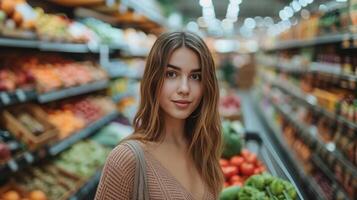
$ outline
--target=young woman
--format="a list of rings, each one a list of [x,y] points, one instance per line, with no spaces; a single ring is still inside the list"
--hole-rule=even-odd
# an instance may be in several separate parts
[[[212,55],[203,40],[195,34],[187,32],[173,32],[161,35],[154,44],[149,54],[141,84],[141,102],[134,121],[135,132],[128,140],[138,141],[144,152],[146,165],[147,187],[150,199],[198,199],[217,199],[222,187],[223,179],[219,163],[221,151],[221,140],[220,119],[217,107],[219,92]],[[123,140],[110,154],[105,165],[96,196],[96,200],[121,199],[132,199],[133,191],[133,184],[136,165],[136,160],[133,152]]]

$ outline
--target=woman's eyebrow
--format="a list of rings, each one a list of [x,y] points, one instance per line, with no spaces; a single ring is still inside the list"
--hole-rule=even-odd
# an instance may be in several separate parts
[[[167,68],[168,67],[175,69],[179,71],[181,71],[181,68],[171,64],[167,64]],[[193,72],[201,72],[201,68],[197,69],[191,70],[191,74]]]

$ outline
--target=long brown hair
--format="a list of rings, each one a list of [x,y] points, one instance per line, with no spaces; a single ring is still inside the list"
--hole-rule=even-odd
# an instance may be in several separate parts
[[[195,165],[205,182],[214,194],[218,195],[222,188],[223,182],[222,172],[219,163],[221,152],[221,124],[218,112],[219,89],[215,73],[215,65],[211,54],[208,48],[202,39],[198,36],[189,32],[172,32],[162,34],[155,42],[148,56],[143,77],[141,81],[141,86],[140,90],[141,96],[141,101],[136,115],[134,119],[134,125],[135,133],[130,139],[137,139],[141,141],[161,141],[165,138],[163,133],[164,123],[162,112],[160,108],[158,99],[164,80],[165,69],[172,53],[177,49],[181,47],[185,47],[191,49],[198,56],[200,63],[202,77],[203,93],[202,99],[198,107],[187,119],[185,127],[186,137],[189,143],[189,152],[192,156]]]

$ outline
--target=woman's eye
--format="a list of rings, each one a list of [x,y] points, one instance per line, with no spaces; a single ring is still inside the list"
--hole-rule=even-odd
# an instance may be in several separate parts
[[[166,73],[166,77],[169,78],[175,78],[177,76],[176,72],[170,71]]]
[[[193,80],[201,80],[201,75],[199,74],[192,74],[191,77]]]

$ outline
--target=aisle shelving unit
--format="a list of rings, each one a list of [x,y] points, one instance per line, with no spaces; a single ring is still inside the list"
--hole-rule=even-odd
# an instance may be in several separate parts
[[[310,46],[326,44],[334,43],[352,40],[356,38],[357,38],[357,34],[349,33],[342,33],[338,34],[330,35],[316,37],[311,39],[304,39],[296,40],[282,41],[271,47],[263,49],[266,51],[275,51],[288,49],[299,48]],[[348,48],[356,48],[354,47],[345,47]]]
[[[121,114],[117,111],[114,111],[93,122],[81,130],[73,134],[66,138],[56,142],[47,144],[34,151],[26,150],[20,153],[3,164],[0,165],[0,172],[1,176],[0,181],[5,181],[13,175],[22,171],[22,170],[35,165],[40,162],[53,158],[71,147],[78,142],[93,135],[100,129],[114,120]],[[94,45],[90,43],[69,43],[45,41],[34,39],[23,39],[11,38],[0,36],[0,48],[12,48],[17,50],[30,49],[42,52],[61,52],[87,55],[98,54],[99,58],[98,63],[106,70],[106,65],[114,65],[117,63],[111,63],[109,57],[112,52],[120,51],[120,54],[132,58],[138,57],[142,58],[146,57],[146,53],[138,52],[129,52],[130,48],[125,42],[116,45],[104,44]],[[125,77],[132,79],[141,80],[140,76],[135,75],[128,73],[111,73],[108,70],[109,80],[101,80],[81,85],[41,94],[32,89],[30,91],[22,89],[18,89],[13,92],[0,92],[0,109],[4,109],[10,106],[27,102],[37,102],[42,104],[90,93],[107,89],[110,84],[110,79]],[[89,194],[95,192],[98,183],[100,178],[102,169],[100,167],[93,176],[84,182],[82,187],[69,198],[73,200],[88,199]],[[152,11],[136,1],[122,1],[127,6],[139,10],[144,10],[147,18],[158,24],[165,25],[165,19],[157,13]],[[118,102],[123,98],[134,94],[129,93],[118,94],[112,98],[113,102]],[[122,66],[114,66],[117,67],[124,67]]]
[[[305,186],[304,190],[308,189],[310,193],[314,195],[318,200],[323,200],[324,196],[321,190],[315,181],[310,178],[301,167],[301,164],[299,163],[295,153],[290,151],[288,146],[283,140],[281,131],[277,126],[272,120],[273,116],[269,116],[262,106],[256,99],[260,99],[258,96],[257,91],[254,91],[255,102],[254,102],[256,110],[262,120],[267,126],[273,141],[277,144],[276,149],[278,149],[285,159],[286,163],[289,163],[290,174]],[[274,108],[277,109],[277,108],[274,104]]]
[[[63,90],[54,91],[38,95],[37,98],[38,102],[43,103],[45,103],[70,97],[88,93],[100,90],[105,89],[109,86],[109,81],[105,80],[101,80],[99,81],[98,81],[74,87],[62,89]]]
[[[285,64],[284,64],[280,62],[275,62],[269,63],[268,61],[258,61],[258,64],[262,65],[266,65],[268,62],[269,64],[265,67],[270,68],[288,73],[294,74],[298,74],[315,73],[328,75],[335,79],[336,78],[340,79],[341,80],[357,82],[357,75],[344,74],[339,71],[336,71],[336,65],[332,65],[327,63],[312,62],[308,67],[301,68],[301,65]]]
[[[26,102],[35,100],[37,98],[37,94],[35,90],[28,90],[18,89],[14,92],[10,92],[12,93],[6,92],[0,92],[0,108]]]
[[[19,155],[14,159],[12,159],[6,163],[0,166],[0,173],[5,175],[0,178],[5,178],[10,176],[14,173],[20,171],[25,168],[41,160],[47,159],[60,153],[64,151],[80,140],[87,138],[93,134],[99,129],[113,120],[118,117],[119,113],[115,111],[115,112],[111,113],[92,123],[86,127],[82,130],[54,144],[50,144],[43,147],[37,150],[33,151],[26,151],[20,155]]]
[[[105,44],[101,44],[100,46],[96,47],[92,47],[91,44],[87,43],[69,43],[55,42],[38,40],[28,39],[18,39],[14,38],[0,37],[0,47],[6,47],[25,48],[36,49],[42,51],[56,52],[79,53],[100,53],[100,47]],[[111,50],[124,50],[128,47],[124,43],[121,45],[105,45],[106,46]]]
[[[326,143],[321,140],[314,129],[312,129],[301,123],[295,118],[288,113],[293,112],[287,107],[286,107],[272,103],[272,105],[276,111],[277,111],[290,123],[299,130],[300,136],[306,139],[306,140],[313,149],[322,149],[330,154],[352,172],[353,177],[357,177],[357,167],[350,163],[335,146],[333,142]],[[274,88],[278,89],[285,94],[288,95],[294,99],[296,103],[306,106],[311,110],[317,113],[321,114],[330,119],[335,120],[346,125],[355,130],[356,130],[356,124],[348,120],[343,117],[336,115],[328,111],[315,103],[314,98],[310,96],[304,94],[296,87],[285,81],[286,82],[275,80],[268,80],[264,75],[260,74],[262,80],[269,85]],[[324,172],[340,191],[343,191],[344,199],[349,199],[347,193],[343,188],[341,183],[336,178],[332,173],[327,165],[323,162],[318,162],[322,159],[317,155],[312,156],[312,161]],[[311,180],[306,183],[312,187],[314,192],[318,191],[318,189],[313,186],[317,184],[310,184],[315,181]],[[292,153],[288,148],[282,147],[283,151],[288,155]],[[268,124],[272,123],[270,118],[264,117]],[[263,110],[261,111],[262,115],[265,115]],[[275,133],[280,132],[275,129]],[[304,176],[302,173],[302,177]]]

